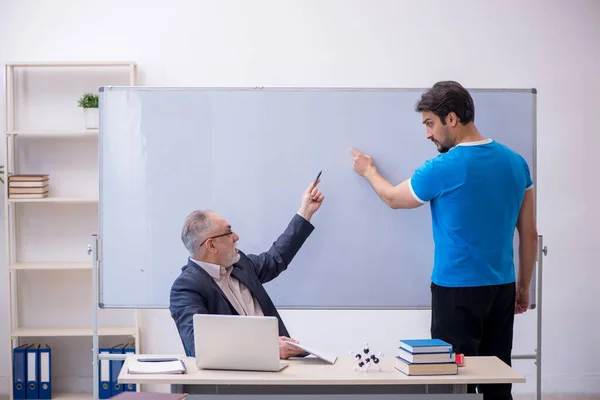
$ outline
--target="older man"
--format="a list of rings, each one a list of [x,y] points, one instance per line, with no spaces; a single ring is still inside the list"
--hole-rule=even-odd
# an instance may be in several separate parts
[[[286,359],[292,356],[300,355],[302,351],[286,344],[284,340],[292,340],[281,318],[263,285],[275,278],[288,267],[294,257],[314,229],[310,221],[313,215],[320,207],[325,197],[316,187],[318,181],[310,184],[302,196],[300,209],[269,250],[258,255],[245,254],[237,249],[236,244],[239,238],[225,219],[212,211],[204,210],[193,211],[186,219],[181,234],[181,238],[190,255],[187,265],[182,268],[182,272],[172,285],[170,296],[170,310],[187,354],[195,356],[193,325],[193,314],[247,315],[252,316],[276,316],[279,322],[279,336],[280,358]]]

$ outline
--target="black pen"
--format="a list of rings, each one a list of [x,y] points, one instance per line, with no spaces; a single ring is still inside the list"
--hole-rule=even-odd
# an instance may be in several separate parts
[[[321,170],[318,175],[314,182],[315,185],[317,185],[317,183],[322,173],[322,170]]]

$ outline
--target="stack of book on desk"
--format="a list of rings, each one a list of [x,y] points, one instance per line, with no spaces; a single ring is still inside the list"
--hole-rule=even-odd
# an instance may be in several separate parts
[[[8,177],[8,194],[9,198],[13,199],[40,198],[44,198],[48,196],[49,180],[49,176],[45,173],[40,175],[12,175]]]
[[[407,375],[456,375],[458,372],[458,365],[456,361],[456,356],[451,345],[439,339],[419,339],[417,340],[401,340],[398,354],[396,358],[395,368]]]

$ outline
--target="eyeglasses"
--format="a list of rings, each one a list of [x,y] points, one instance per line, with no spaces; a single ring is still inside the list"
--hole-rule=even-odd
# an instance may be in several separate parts
[[[212,239],[213,239],[225,236],[232,235],[233,233],[233,231],[229,230],[231,231],[229,231],[225,233],[209,237],[204,240],[199,246],[199,247],[203,245],[207,240]]]

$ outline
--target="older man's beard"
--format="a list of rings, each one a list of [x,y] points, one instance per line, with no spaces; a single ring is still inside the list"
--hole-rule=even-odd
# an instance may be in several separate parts
[[[239,262],[240,258],[240,255],[237,251],[236,253],[232,258],[228,266],[226,267],[229,267],[233,265],[238,262]]]

